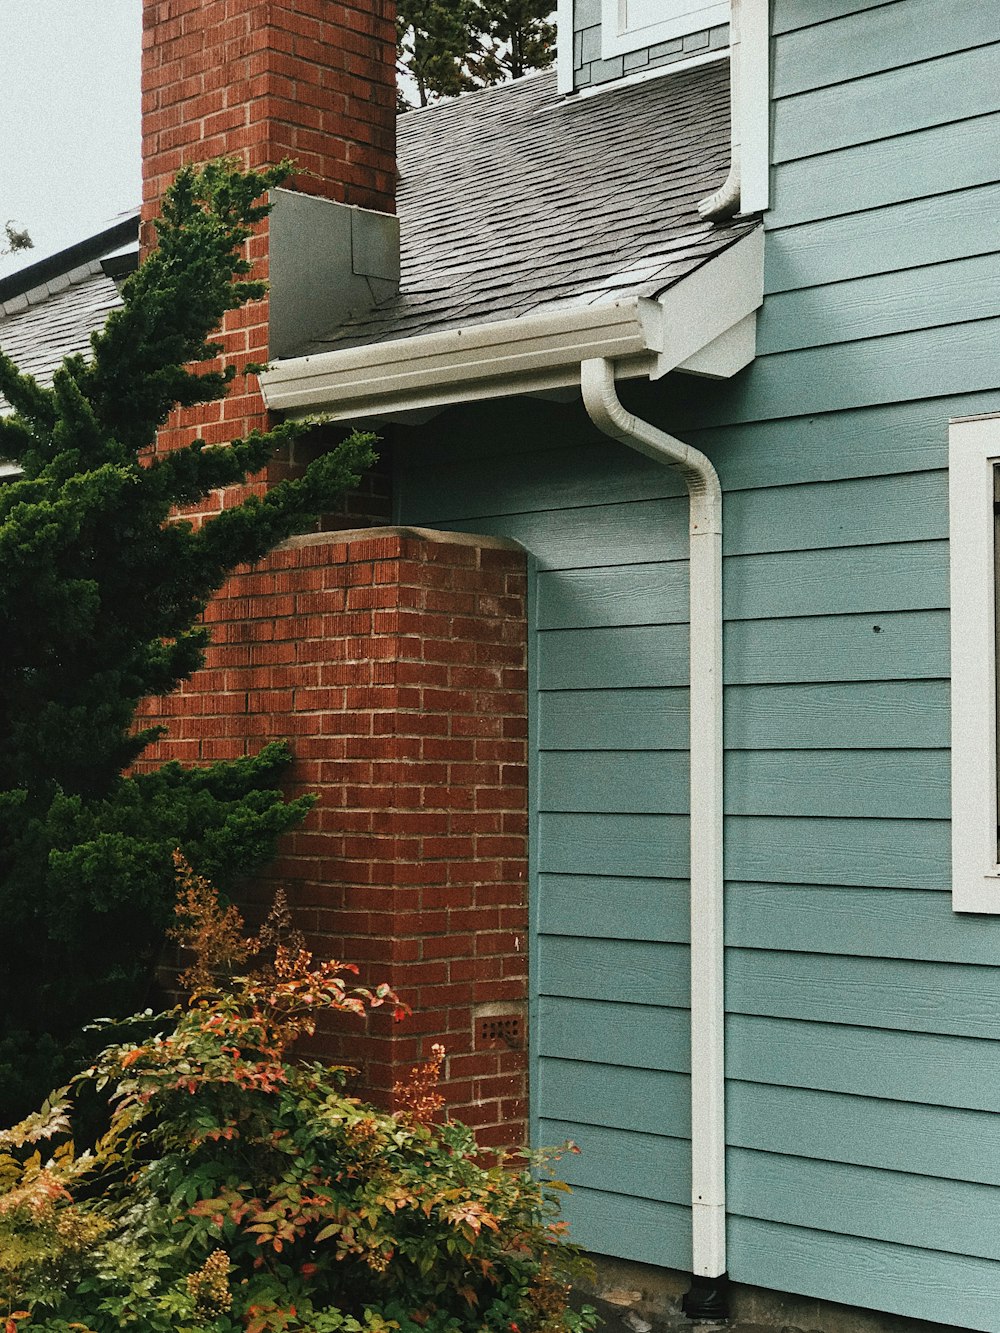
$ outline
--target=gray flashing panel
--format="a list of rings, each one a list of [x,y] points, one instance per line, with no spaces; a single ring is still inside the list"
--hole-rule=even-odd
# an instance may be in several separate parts
[[[270,219],[270,314],[269,345],[271,357],[290,357],[326,329],[371,312],[379,302],[397,293],[399,285],[399,227],[398,218],[309,195],[281,189],[273,191]]]

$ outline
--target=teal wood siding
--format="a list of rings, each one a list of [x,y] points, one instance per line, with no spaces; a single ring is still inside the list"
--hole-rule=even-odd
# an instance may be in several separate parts
[[[511,403],[495,405],[486,424],[471,409],[450,413],[446,444],[432,422],[400,456],[403,519],[516,536],[532,553],[532,729],[534,1054],[532,1088],[534,1134],[540,1144],[574,1139],[584,1151],[559,1163],[574,1184],[565,1209],[578,1239],[592,1249],[683,1269],[690,1268],[688,857],[687,501],[671,474],[601,438],[579,408]]]
[[[729,385],[684,378],[621,387],[627,406],[708,452],[725,486],[727,1076],[730,1274],[739,1281],[1000,1333],[1000,918],[956,917],[950,908],[947,430],[949,418],[1000,410],[1000,7],[975,0],[774,0],[772,210],[766,220],[766,299],[757,362]],[[687,962],[687,751],[686,501],[667,471],[599,436],[578,407],[526,401],[457,409],[400,436],[400,519],[516,537],[535,561],[532,626],[534,1123],[539,1142],[575,1138],[584,1152],[561,1163],[575,1189],[565,1208],[579,1240],[597,1251],[685,1269],[690,1266]]]

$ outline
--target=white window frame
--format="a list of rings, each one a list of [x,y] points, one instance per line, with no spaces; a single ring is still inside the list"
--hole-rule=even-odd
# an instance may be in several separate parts
[[[997,708],[997,546],[994,508],[995,470],[1000,464],[1000,414],[952,421],[949,431],[949,479],[951,636],[952,889],[952,907],[957,912],[1000,914],[1000,867],[998,857]]]
[[[729,0],[602,0],[602,25],[601,36],[602,58],[609,59],[729,22]],[[669,17],[652,20],[630,17],[629,8],[643,2],[650,10],[668,11]]]

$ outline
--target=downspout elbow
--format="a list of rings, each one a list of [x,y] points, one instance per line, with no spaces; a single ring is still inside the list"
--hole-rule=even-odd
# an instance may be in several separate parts
[[[734,142],[732,149],[732,159],[728,176],[722,186],[714,193],[698,203],[697,208],[700,215],[706,219],[722,221],[734,216],[739,212],[741,204],[741,180],[739,154],[739,144]]]
[[[607,435],[662,464],[673,467],[683,476],[691,499],[691,534],[722,532],[722,490],[718,475],[710,459],[700,451],[636,417],[625,408],[618,397],[613,362],[603,358],[583,362],[581,366],[581,385],[585,407],[592,421]]]
[[[731,0],[730,19],[730,91],[731,147],[730,168],[726,179],[721,187],[711,195],[699,202],[697,208],[700,215],[706,219],[722,221],[737,214],[741,207],[741,125],[742,115],[740,63],[740,0]]]

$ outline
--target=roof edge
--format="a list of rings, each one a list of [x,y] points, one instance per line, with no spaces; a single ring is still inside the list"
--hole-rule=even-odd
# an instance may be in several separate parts
[[[0,279],[0,304],[28,292],[61,275],[103,256],[111,249],[122,246],[132,239],[138,242],[139,228],[139,211],[137,210],[92,236],[39,260]]]
[[[476,398],[565,387],[579,379],[579,362],[590,357],[641,358],[649,365],[660,349],[657,301],[633,296],[602,304],[565,309],[304,356],[273,364],[259,376],[266,407],[300,417],[319,415],[332,421],[424,409]]]
[[[293,417],[348,421],[435,410],[454,403],[579,387],[581,362],[598,357],[614,361],[620,377],[659,377],[675,368],[715,377],[728,377],[753,357],[752,316],[763,300],[763,231],[757,226],[655,298],[636,296],[348,348],[275,362],[260,374],[260,384],[266,407]]]

